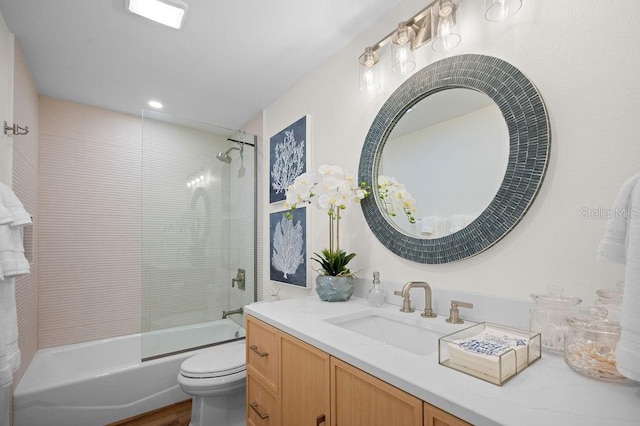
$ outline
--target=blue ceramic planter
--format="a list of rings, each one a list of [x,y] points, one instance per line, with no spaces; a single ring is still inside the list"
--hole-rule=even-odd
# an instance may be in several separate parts
[[[338,276],[320,275],[316,277],[316,290],[321,300],[331,302],[342,301],[346,301],[353,295],[357,279],[353,276]]]

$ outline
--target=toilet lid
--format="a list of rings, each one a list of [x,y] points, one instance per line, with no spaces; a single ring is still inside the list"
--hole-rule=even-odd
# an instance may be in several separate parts
[[[182,363],[181,368],[181,375],[194,378],[209,378],[225,376],[246,370],[246,361],[245,346],[244,342],[240,344],[225,344],[207,349],[199,354],[189,358]]]

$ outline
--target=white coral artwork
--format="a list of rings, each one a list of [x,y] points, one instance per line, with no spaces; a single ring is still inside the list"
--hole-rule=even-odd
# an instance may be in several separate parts
[[[306,133],[306,116],[299,120],[274,136],[270,140],[271,145],[270,150],[271,157],[270,176],[270,202],[284,201],[287,188],[292,184],[296,177],[305,172],[306,145],[305,141]]]
[[[274,269],[283,273],[283,278],[286,280],[289,274],[295,274],[300,265],[304,263],[304,247],[303,229],[300,220],[294,224],[294,220],[288,220],[284,214],[281,219],[276,225],[273,237],[272,264]]]

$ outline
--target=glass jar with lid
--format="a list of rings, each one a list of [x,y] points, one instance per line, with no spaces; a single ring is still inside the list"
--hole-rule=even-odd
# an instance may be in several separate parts
[[[606,309],[599,307],[592,307],[580,312],[569,320],[570,326],[565,338],[565,344],[564,359],[571,369],[580,374],[588,377],[611,382],[623,382],[627,379],[616,370],[616,346],[620,337],[620,326],[618,322],[612,321],[608,318]]]
[[[608,312],[608,320],[616,322],[620,322],[621,313],[624,288],[624,283],[620,282],[616,286],[615,288],[607,288],[596,290],[598,297],[594,306],[606,308]]]
[[[549,350],[561,352],[564,350],[564,337],[569,327],[569,318],[578,312],[578,306],[582,301],[580,297],[566,296],[563,295],[563,288],[559,286],[549,286],[547,294],[532,294],[531,296],[535,303],[530,312],[530,330],[541,334],[542,343],[542,347]]]

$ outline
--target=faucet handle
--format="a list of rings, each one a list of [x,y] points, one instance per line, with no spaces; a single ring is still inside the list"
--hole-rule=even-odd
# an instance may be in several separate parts
[[[473,304],[471,303],[454,300],[451,300],[450,314],[449,318],[446,318],[446,322],[456,324],[460,324],[465,322],[459,317],[459,311],[458,307],[461,307],[471,309],[473,308]]]
[[[403,297],[403,306],[400,310],[401,312],[410,313],[416,311],[411,307],[411,303],[410,298],[408,293],[404,296],[402,291],[395,290],[393,294],[399,296]]]

